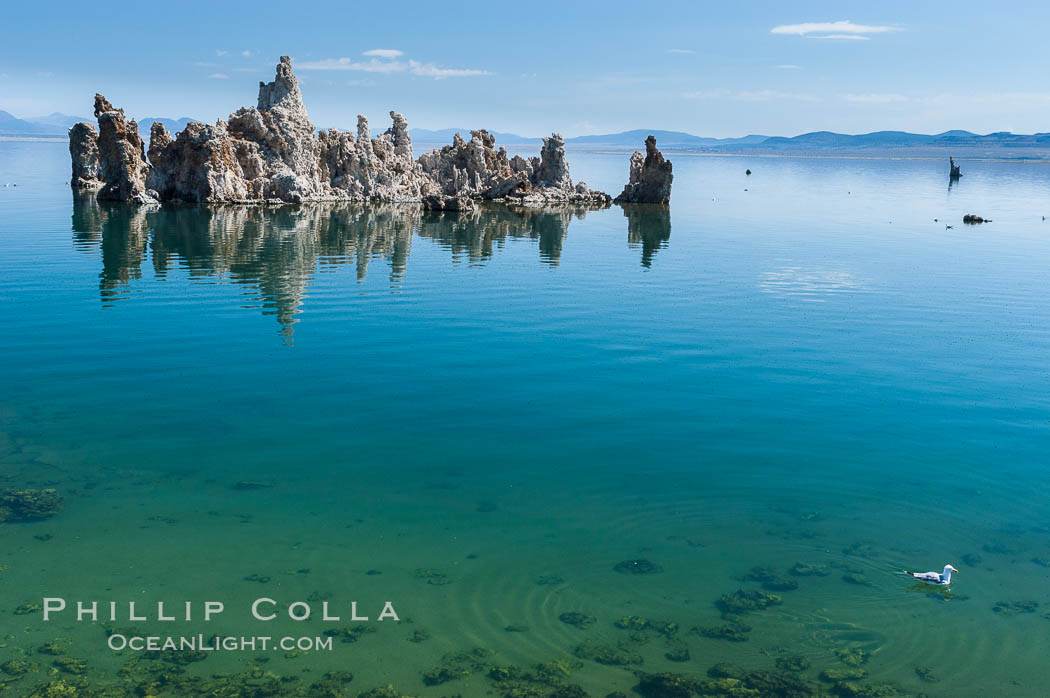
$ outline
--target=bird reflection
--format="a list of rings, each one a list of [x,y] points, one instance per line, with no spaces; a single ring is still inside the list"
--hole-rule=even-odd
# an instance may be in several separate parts
[[[270,207],[226,205],[218,206],[181,205],[145,207],[100,203],[90,196],[74,197],[72,219],[74,247],[83,252],[102,254],[98,288],[103,305],[112,305],[131,296],[132,282],[142,278],[144,266],[158,280],[166,279],[173,270],[182,270],[191,282],[223,282],[239,285],[263,313],[275,315],[282,335],[290,342],[308,288],[316,275],[352,265],[358,281],[364,281],[372,260],[384,260],[391,286],[397,288],[404,278],[414,236],[431,240],[452,253],[453,260],[466,258],[470,264],[483,264],[511,240],[536,240],[541,264],[558,266],[570,223],[584,218],[592,209],[574,205],[539,207],[483,205],[469,212],[424,212],[419,206],[328,204]],[[626,206],[629,244],[642,246],[642,264],[649,268],[655,250],[665,245],[671,232],[668,211]]]

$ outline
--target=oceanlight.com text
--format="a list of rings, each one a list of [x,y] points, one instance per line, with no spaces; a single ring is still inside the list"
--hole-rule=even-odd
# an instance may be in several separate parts
[[[292,651],[331,651],[333,647],[333,637],[285,637],[275,638],[271,636],[209,636],[199,635],[177,636],[130,636],[114,633],[107,640],[108,647],[114,651],[130,650],[135,651],[263,651],[267,650]]]

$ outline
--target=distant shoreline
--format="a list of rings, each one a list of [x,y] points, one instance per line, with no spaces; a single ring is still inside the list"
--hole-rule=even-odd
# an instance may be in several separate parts
[[[946,149],[938,153],[908,154],[900,149],[866,152],[849,151],[845,152],[828,151],[766,152],[726,152],[677,149],[672,146],[663,149],[664,153],[674,156],[771,159],[776,158],[865,160],[946,160],[951,153],[961,161],[978,162],[998,162],[1024,164],[1050,164],[1050,152],[1018,157],[1010,157],[991,155],[968,155],[964,152]],[[614,155],[620,155],[637,149],[617,146],[573,146],[567,143],[566,151]],[[58,136],[0,136],[0,142],[66,143],[68,139]],[[412,145],[421,152],[439,148],[446,144],[424,141],[418,141]],[[501,144],[509,148],[529,148],[532,144]]]
[[[939,154],[905,155],[887,151],[882,153],[861,153],[817,152],[813,151],[797,152],[710,152],[667,149],[662,151],[669,155],[695,157],[746,158],[779,159],[793,158],[798,159],[837,159],[860,160],[925,160],[934,161],[947,160],[949,153]],[[957,162],[998,162],[1024,164],[1050,164],[1050,152],[1038,157],[1020,157],[970,156],[962,155],[957,157]],[[567,151],[584,152],[604,154],[622,154],[621,150],[607,149],[567,148]]]
[[[59,143],[68,141],[68,137],[52,136],[0,136],[0,141],[36,142],[54,142]]]

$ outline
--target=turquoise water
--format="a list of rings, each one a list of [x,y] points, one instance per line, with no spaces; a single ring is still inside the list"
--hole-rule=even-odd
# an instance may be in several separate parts
[[[797,684],[755,689],[760,696],[877,690],[934,696],[1045,695],[1045,657],[1050,648],[1050,516],[1047,512],[1050,397],[1050,165],[972,161],[949,190],[943,161],[677,157],[671,209],[484,209],[467,217],[427,214],[410,207],[197,208],[129,209],[71,197],[65,144],[0,143],[0,190],[0,298],[9,310],[0,350],[0,487],[55,487],[66,499],[61,514],[41,522],[0,524],[0,663],[28,656],[36,670],[19,677],[0,674],[13,696],[55,679],[126,689],[163,662],[110,652],[100,626],[13,612],[50,595],[75,600],[226,601],[222,621],[176,623],[178,633],[318,635],[333,623],[253,622],[244,612],[251,599],[356,601],[373,616],[390,599],[402,617],[327,653],[221,653],[183,667],[188,676],[210,677],[259,667],[281,678],[272,695],[306,695],[326,671],[351,670],[345,696],[390,684],[404,695],[553,695],[570,683],[594,696],[635,690],[641,671],[704,679],[717,661],[794,677]],[[798,585],[768,609],[723,618],[721,595],[762,588],[755,566]],[[569,153],[574,177],[615,193],[627,175],[623,154]],[[560,687],[532,682],[515,694],[490,669],[564,661]],[[898,569],[939,570],[949,562],[960,570],[947,597],[910,584]],[[36,649],[58,637],[88,663],[87,674],[47,674],[53,658]],[[423,674],[475,648],[484,648],[467,673],[435,686]],[[618,629],[624,615],[679,624],[677,633]],[[819,679],[822,671],[853,668],[867,674],[850,686]],[[736,643],[690,631],[728,624],[748,638]],[[639,558],[659,565],[657,574],[623,574],[613,566]],[[582,629],[558,619],[571,611],[596,619]],[[984,226],[963,226],[967,211],[994,219]],[[186,694],[173,683],[157,695]]]

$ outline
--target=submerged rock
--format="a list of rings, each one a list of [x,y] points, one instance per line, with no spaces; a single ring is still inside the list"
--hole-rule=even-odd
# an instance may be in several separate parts
[[[485,673],[490,669],[487,659],[494,652],[483,648],[476,648],[470,651],[463,651],[446,654],[439,665],[422,673],[423,683],[428,686],[434,686],[460,679],[475,673]]]
[[[740,589],[730,594],[722,595],[716,603],[723,613],[732,614],[740,614],[764,610],[769,607],[783,603],[782,597],[778,595],[755,590],[744,590]]]
[[[797,672],[802,672],[809,668],[810,663],[805,657],[798,655],[790,655],[788,656],[779,657],[774,661],[777,668],[784,671]]]
[[[842,681],[863,679],[867,676],[867,672],[863,669],[859,668],[849,668],[845,669],[839,668],[829,668],[824,670],[820,674],[820,679],[831,683]]]
[[[772,591],[788,591],[795,590],[799,588],[798,582],[782,575],[770,568],[756,567],[740,578],[744,581],[751,581],[760,582],[764,589]]]
[[[831,574],[826,565],[805,563],[806,562],[797,562],[788,570],[789,574],[796,576],[818,576],[822,577]]]
[[[580,612],[567,612],[559,615],[559,620],[564,623],[580,629],[588,628],[597,622],[596,618]]]
[[[669,673],[649,674],[638,672],[639,683],[634,689],[645,698],[690,698],[699,688],[699,682],[694,679],[677,674]]]
[[[1025,600],[1021,601],[997,601],[992,608],[993,612],[1006,616],[1029,613],[1034,613],[1038,610],[1039,604],[1036,600]]]
[[[613,623],[617,628],[635,631],[642,631],[650,628],[650,620],[639,616],[624,616]]]
[[[659,573],[663,571],[661,566],[646,559],[636,559],[623,561],[614,566],[613,570],[620,573],[638,575]]]
[[[629,181],[620,195],[615,198],[614,203],[645,203],[668,204],[673,177],[671,162],[665,160],[662,154],[657,148],[655,137],[651,135],[645,140],[646,154],[636,152],[632,155],[630,164]]]
[[[99,156],[98,141],[98,134],[94,126],[87,122],[79,122],[69,129],[69,147],[72,164],[71,178],[70,183],[72,187],[80,189],[98,189],[103,186]]]
[[[706,674],[713,678],[728,678],[741,679],[745,676],[746,672],[743,668],[735,664],[727,662],[719,662],[711,667]]]
[[[15,658],[7,661],[0,665],[0,671],[10,676],[20,676],[35,670],[37,666],[29,661],[22,659]]]
[[[595,642],[578,645],[573,651],[574,655],[582,659],[592,660],[600,664],[612,666],[623,666],[643,663],[642,656],[623,643],[614,644]]]
[[[62,496],[54,489],[15,489],[11,490],[0,490],[0,523],[7,521],[12,522],[18,522],[42,520],[53,516],[61,510],[63,502]]]
[[[940,681],[939,677],[937,677],[931,668],[927,666],[921,665],[915,667],[915,673],[920,680],[927,683],[936,683]]]
[[[842,576],[842,580],[847,583],[860,586],[872,586],[872,582],[862,573],[858,572],[848,572]]]
[[[749,640],[749,634],[752,629],[750,626],[738,623],[726,623],[718,626],[702,627],[693,628],[692,632],[703,637],[734,642],[745,642]]]
[[[669,643],[667,652],[663,655],[670,661],[681,662],[685,662],[691,660],[691,654],[687,645],[680,641],[673,641]]]

